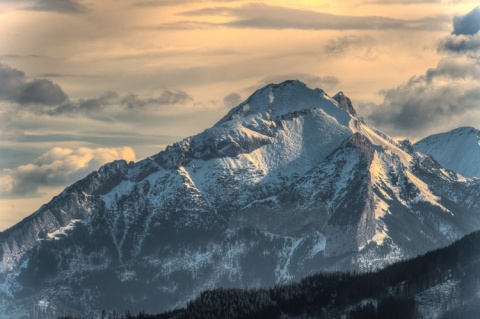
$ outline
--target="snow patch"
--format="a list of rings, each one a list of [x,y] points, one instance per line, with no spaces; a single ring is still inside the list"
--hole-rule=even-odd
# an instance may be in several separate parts
[[[53,232],[52,233],[48,233],[47,236],[50,239],[58,240],[61,239],[62,236],[66,236],[68,231],[73,230],[76,224],[77,223],[82,221],[78,219],[72,219],[69,224],[63,227],[61,227]]]
[[[264,199],[256,200],[255,200],[250,203],[244,207],[239,210],[242,210],[247,209],[252,207],[253,206],[257,204],[268,203],[273,203],[278,204],[278,197],[276,196],[272,196]]]
[[[319,254],[320,253],[325,251],[326,245],[326,237],[322,234],[318,232],[315,232],[315,235],[316,241],[312,248],[311,248],[307,257],[308,258],[312,258]]]
[[[125,269],[124,271],[117,273],[117,275],[121,282],[123,282],[130,281],[135,279],[137,275],[135,271]]]
[[[278,283],[286,282],[293,279],[293,275],[291,274],[289,269],[292,257],[295,251],[300,244],[304,239],[302,238],[287,238],[286,244],[284,245],[283,249],[280,253],[281,257],[275,269],[276,281]]]
[[[271,104],[273,103],[275,98],[274,97],[273,91],[274,90],[270,89],[268,97],[269,97],[269,103]]]
[[[406,175],[412,183],[416,186],[417,190],[419,190],[419,194],[417,196],[412,202],[418,202],[420,201],[427,202],[442,209],[444,211],[448,213],[452,214],[449,210],[438,202],[442,199],[441,198],[434,195],[430,190],[427,184],[408,171],[405,172]]]

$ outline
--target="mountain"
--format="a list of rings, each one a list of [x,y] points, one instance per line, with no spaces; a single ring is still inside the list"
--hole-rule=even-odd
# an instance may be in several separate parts
[[[480,298],[478,294],[480,287],[480,232],[475,232],[445,248],[433,251],[411,260],[399,262],[380,271],[364,274],[340,273],[319,273],[303,279],[299,282],[267,289],[254,289],[246,290],[221,288],[204,292],[184,309],[180,309],[171,314],[158,315],[158,318],[193,319],[214,318],[250,318],[338,318],[359,319],[364,318],[373,319],[378,318],[401,319],[480,318]]]
[[[414,144],[415,151],[431,155],[439,164],[448,169],[456,171],[466,177],[480,177],[480,131],[472,127],[460,127],[449,132],[432,135]]]
[[[161,152],[137,163],[121,161],[109,163],[68,188],[25,220],[0,234],[0,310],[0,318],[47,318],[66,313],[94,316],[104,309],[157,312],[181,306],[205,290],[217,287],[262,287],[294,281],[321,270],[373,270],[448,244],[464,235],[480,228],[480,205],[479,180],[469,179],[444,168],[430,156],[415,151],[408,141],[398,142],[370,125],[357,115],[349,98],[342,93],[330,97],[320,89],[311,89],[299,81],[287,81],[280,84],[270,84],[256,92],[209,129],[172,145]]]

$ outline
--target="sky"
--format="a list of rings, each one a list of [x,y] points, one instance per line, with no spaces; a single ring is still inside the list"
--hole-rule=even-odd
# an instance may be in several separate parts
[[[480,127],[480,7],[477,0],[351,0],[333,1],[163,0],[0,0],[0,230],[10,227],[35,211],[67,186],[108,162],[117,159],[136,161],[157,153],[168,145],[208,128],[257,89],[267,84],[297,78],[313,88],[319,87],[332,96],[340,90],[350,97],[359,115],[391,136],[416,140],[429,135],[462,126]]]

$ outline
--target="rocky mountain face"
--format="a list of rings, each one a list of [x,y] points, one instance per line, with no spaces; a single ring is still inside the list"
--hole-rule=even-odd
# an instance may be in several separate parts
[[[96,315],[103,309],[157,312],[181,306],[204,290],[217,287],[260,287],[293,281],[320,270],[373,270],[448,244],[465,234],[480,228],[480,180],[467,178],[441,166],[433,157],[417,152],[408,141],[398,142],[374,128],[357,116],[350,100],[342,93],[330,97],[321,89],[311,89],[299,81],[288,81],[277,85],[271,84],[257,91],[212,127],[197,135],[185,139],[138,163],[118,161],[108,164],[68,188],[32,215],[0,235],[0,310],[0,318],[49,318],[61,314]]]

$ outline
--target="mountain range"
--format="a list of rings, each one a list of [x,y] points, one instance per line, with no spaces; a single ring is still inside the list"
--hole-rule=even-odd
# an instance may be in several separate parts
[[[0,318],[50,318],[67,313],[94,316],[104,309],[158,312],[182,306],[205,290],[220,287],[263,287],[292,282],[319,271],[371,271],[449,244],[467,234],[480,229],[480,192],[479,131],[472,128],[463,128],[426,138],[413,145],[408,140],[398,141],[370,125],[357,114],[349,98],[341,92],[331,97],[320,89],[311,89],[299,81],[286,81],[259,89],[209,129],[172,145],[159,153],[136,163],[120,161],[110,163],[70,186],[30,216],[0,235]]]

